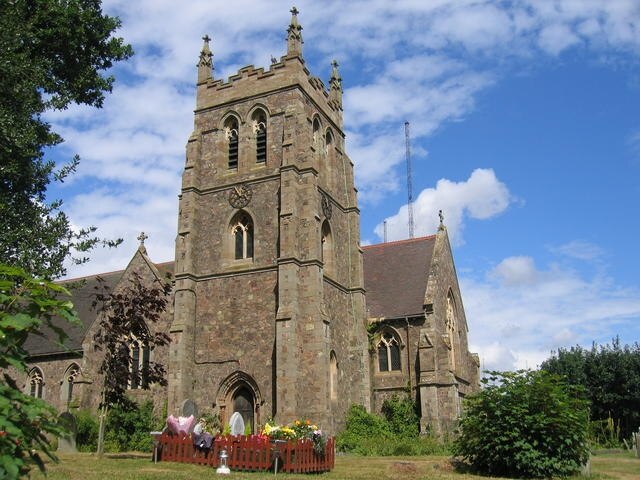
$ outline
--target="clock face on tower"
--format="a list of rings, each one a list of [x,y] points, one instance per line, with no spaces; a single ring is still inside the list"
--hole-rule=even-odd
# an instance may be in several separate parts
[[[230,205],[235,208],[242,208],[249,204],[252,197],[252,192],[251,188],[247,185],[238,185],[231,188],[228,200]]]

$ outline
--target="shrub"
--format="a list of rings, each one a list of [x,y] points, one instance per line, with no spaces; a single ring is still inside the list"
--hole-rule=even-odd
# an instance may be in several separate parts
[[[109,410],[106,426],[105,435],[105,446],[106,450],[119,452],[126,451],[139,451],[148,452],[152,451],[153,442],[149,433],[156,428],[157,422],[153,414],[153,406],[152,402],[148,401],[140,405],[133,402],[129,402],[118,405]]]
[[[389,424],[389,428],[392,433],[403,438],[413,438],[419,436],[419,418],[416,409],[415,403],[408,394],[401,397],[395,394],[391,398],[384,401],[382,407],[382,413]]]
[[[588,405],[576,387],[568,386],[557,376],[544,371],[520,371],[516,372],[489,372],[489,377],[482,380],[484,388],[479,392],[466,398],[464,412],[459,424],[459,435],[454,442],[453,448],[454,454],[470,465],[471,469],[487,475],[514,476],[522,478],[539,477],[566,476],[578,471],[588,458]]]
[[[368,413],[362,405],[352,405],[347,413],[345,430],[338,434],[336,441],[337,448],[341,451],[355,451],[359,445],[369,439],[376,441],[383,439],[387,439],[392,436],[388,422],[383,418],[374,414]]]
[[[97,447],[98,427],[98,421],[94,415],[88,410],[81,410],[74,414],[77,424],[76,444],[79,451],[82,452],[91,452],[95,451]]]
[[[395,396],[383,403],[383,416],[369,413],[360,405],[354,405],[348,410],[345,430],[339,433],[336,439],[336,445],[339,450],[365,456],[391,456],[416,455],[450,454],[449,445],[429,435],[419,435],[419,420],[414,403],[408,396],[404,398]]]

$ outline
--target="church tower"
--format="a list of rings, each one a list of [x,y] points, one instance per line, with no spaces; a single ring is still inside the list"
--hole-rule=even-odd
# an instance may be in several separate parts
[[[268,70],[246,66],[226,81],[215,78],[209,37],[205,36],[198,66],[194,129],[188,141],[180,196],[175,271],[175,313],[170,331],[169,388],[169,413],[177,413],[186,400],[194,401],[199,411],[215,409],[225,422],[237,411],[254,431],[271,416],[283,424],[298,418],[310,419],[333,433],[340,425],[350,404],[357,403],[369,406],[370,387],[359,214],[352,164],[344,149],[341,78],[334,60],[328,88],[307,70],[302,53],[302,29],[294,6],[287,34],[287,54],[273,61]]]

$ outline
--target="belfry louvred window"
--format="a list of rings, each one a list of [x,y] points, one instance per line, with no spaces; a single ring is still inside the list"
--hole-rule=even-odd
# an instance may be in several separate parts
[[[228,145],[228,169],[238,169],[239,143],[238,122],[235,117],[231,116],[225,122],[225,134]]]
[[[257,109],[252,116],[253,128],[255,136],[256,148],[256,163],[265,163],[267,159],[267,120],[266,115],[263,110]]]

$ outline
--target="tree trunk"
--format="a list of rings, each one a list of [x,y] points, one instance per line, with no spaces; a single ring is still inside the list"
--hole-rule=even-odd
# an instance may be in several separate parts
[[[100,459],[104,453],[104,438],[106,419],[108,408],[105,401],[106,394],[103,390],[102,403],[99,409],[99,427],[97,447],[97,454]]]

